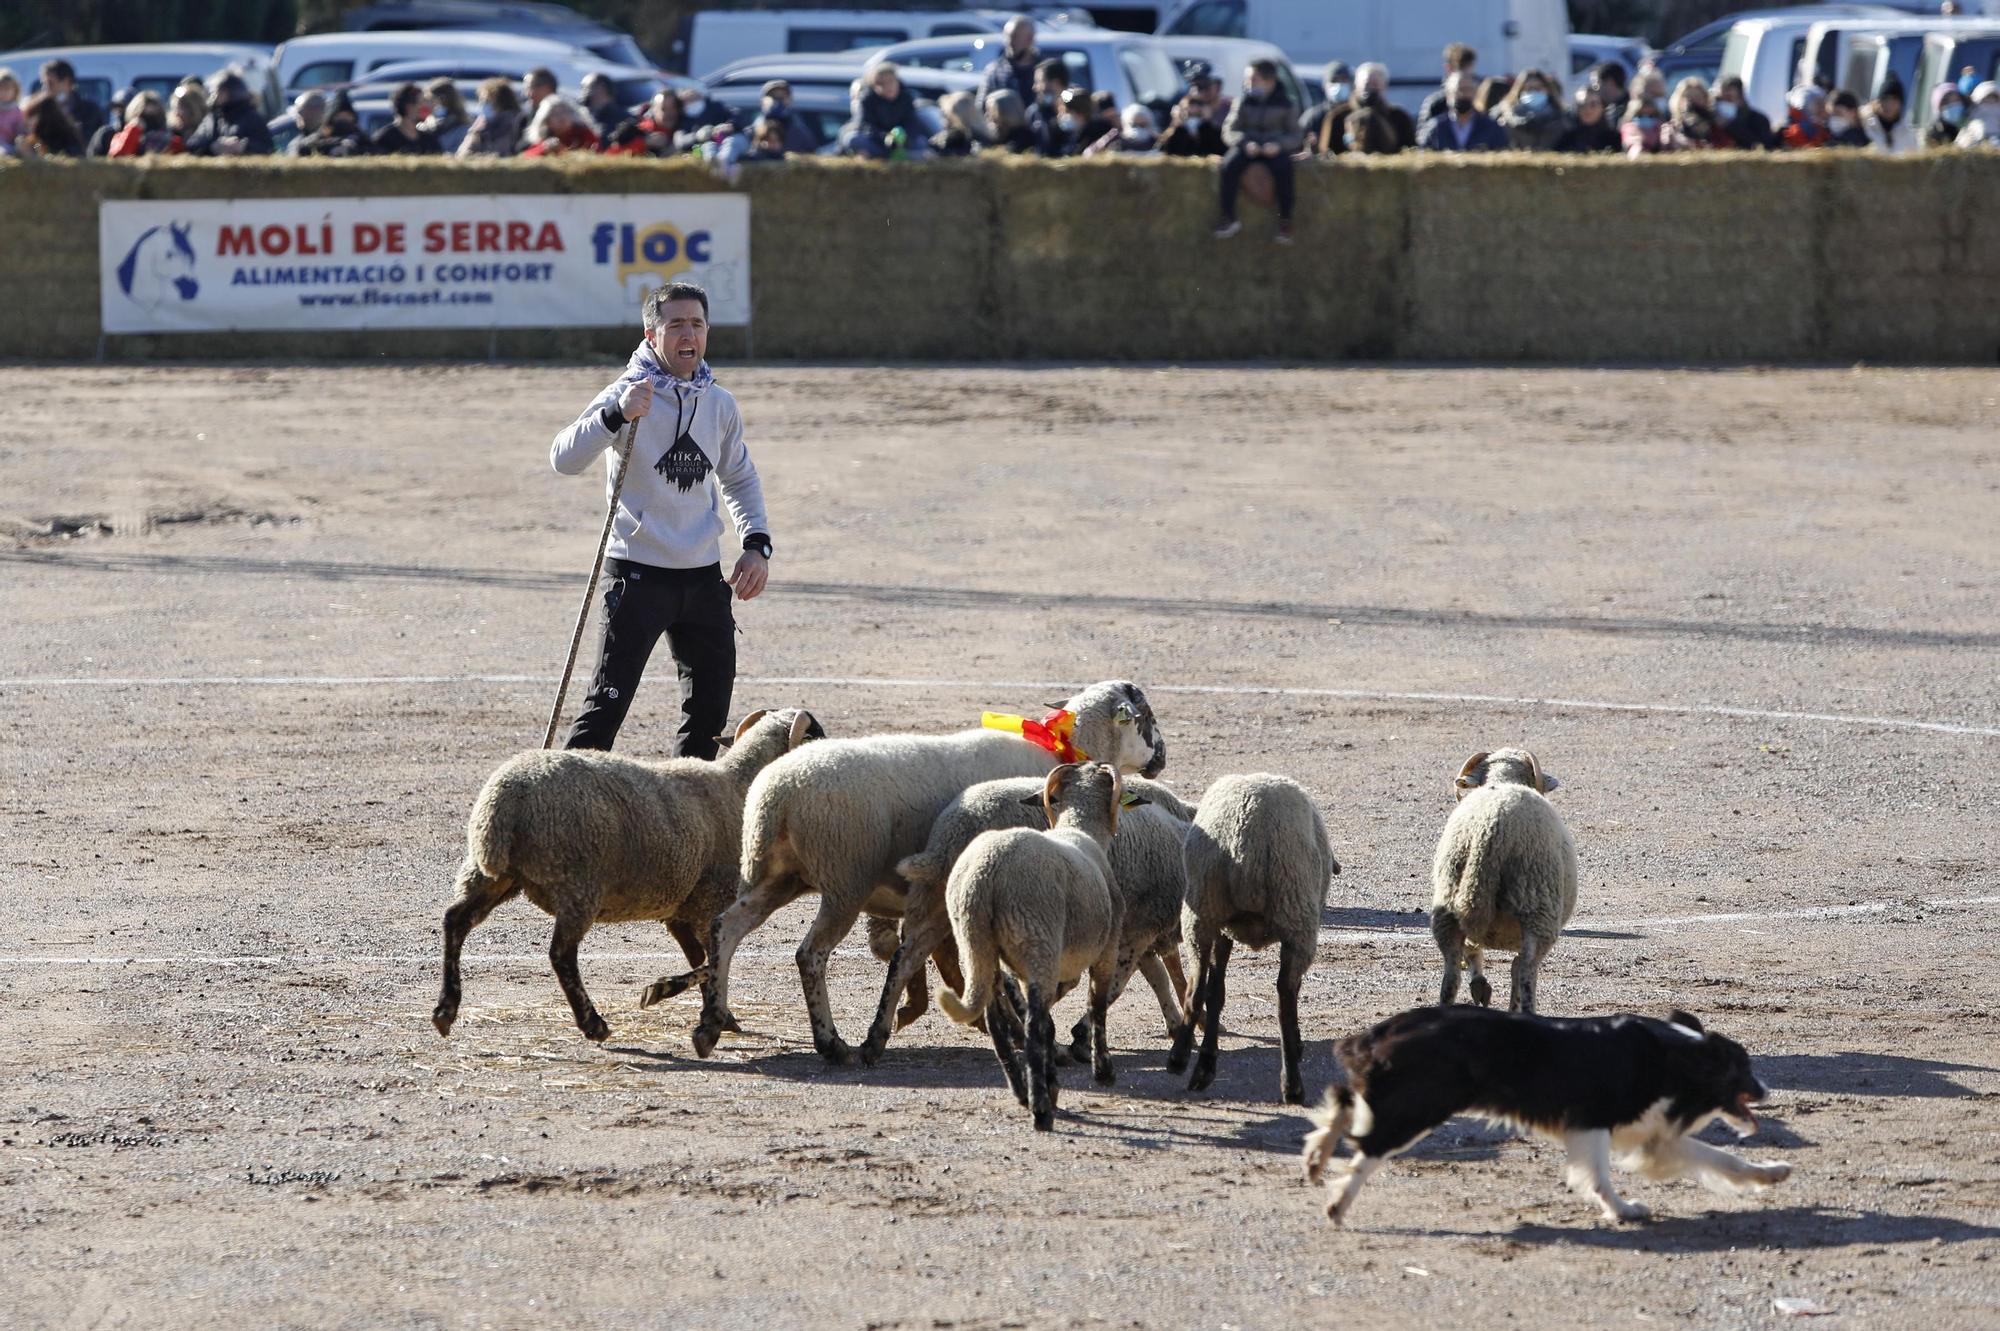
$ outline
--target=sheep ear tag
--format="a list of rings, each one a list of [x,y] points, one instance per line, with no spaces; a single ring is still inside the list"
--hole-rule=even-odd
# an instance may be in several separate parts
[[[1135,792],[1128,791],[1123,794],[1121,801],[1121,808],[1128,809],[1142,806],[1152,803],[1147,798]]]
[[[1074,742],[1075,715],[1061,708],[1052,711],[1041,721],[1010,714],[987,712],[982,714],[981,727],[1014,734],[1053,754],[1062,762],[1071,763],[1087,760],[1087,755]]]

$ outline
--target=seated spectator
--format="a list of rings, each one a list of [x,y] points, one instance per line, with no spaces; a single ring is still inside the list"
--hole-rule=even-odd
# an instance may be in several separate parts
[[[1475,109],[1491,117],[1499,104],[1509,93],[1513,80],[1508,77],[1489,77],[1481,80],[1475,95]]]
[[[593,72],[585,77],[582,83],[583,113],[601,139],[608,139],[612,131],[629,118],[627,109],[617,101],[615,84],[608,76],[600,72]]]
[[[985,145],[985,124],[979,109],[977,95],[967,91],[956,91],[948,94],[938,101],[937,106],[946,126],[929,140],[932,152],[940,156],[963,157],[972,155]]]
[[[1356,71],[1354,89],[1347,104],[1335,110],[1321,122],[1318,138],[1306,141],[1307,151],[1324,157],[1351,151],[1387,156],[1415,146],[1416,126],[1409,113],[1387,99],[1389,69],[1379,62],[1367,62]],[[1363,112],[1369,113],[1369,123],[1361,132],[1352,132],[1347,121]]]
[[[1243,175],[1252,164],[1262,165],[1269,171],[1277,198],[1279,217],[1275,238],[1279,244],[1291,244],[1295,191],[1295,170],[1292,156],[1301,140],[1296,111],[1278,83],[1276,64],[1269,60],[1258,60],[1245,69],[1244,92],[1232,107],[1223,131],[1228,150],[1223,160],[1220,175],[1221,218],[1215,233],[1220,240],[1232,237],[1242,230],[1236,218],[1236,203]]]
[[[1661,130],[1661,151],[1697,151],[1731,147],[1732,142],[1726,130],[1719,123],[1710,104],[1707,90],[1697,77],[1689,76],[1681,80],[1670,99],[1668,120]]]
[[[550,96],[543,99],[530,122],[527,134],[529,146],[520,154],[525,157],[554,157],[568,152],[593,151],[600,145],[598,137],[576,105],[560,96]]]
[[[1569,127],[1556,85],[1541,70],[1529,69],[1520,74],[1490,114],[1507,135],[1510,148],[1523,151],[1552,151]]]
[[[1622,120],[1630,98],[1629,82],[1624,66],[1615,60],[1606,60],[1591,68],[1588,85],[1589,90],[1597,94],[1603,109],[1605,119],[1614,126]]]
[[[1114,93],[1099,89],[1090,95],[1083,125],[1079,135],[1079,155],[1083,146],[1099,141],[1107,135],[1118,135],[1122,129],[1122,117]]]
[[[1011,90],[1000,90],[987,95],[985,103],[988,136],[997,149],[1013,154],[1040,153],[1040,138],[1029,123],[1023,98]]]
[[[1619,131],[1610,119],[1600,93],[1589,86],[1578,91],[1575,100],[1575,119],[1567,127],[1554,146],[1555,152],[1580,154],[1614,152],[1621,149]]]
[[[1925,135],[1924,146],[1928,148],[1952,147],[1965,124],[1968,107],[1964,98],[1953,84],[1941,81],[1932,88],[1931,98],[1933,105],[1932,119]]]
[[[523,119],[517,149],[524,149],[532,142],[528,137],[528,130],[542,103],[558,93],[558,84],[553,71],[545,67],[534,67],[527,71],[522,80],[523,100],[521,111]]]
[[[1217,114],[1216,108],[1220,101],[1220,83],[1211,76],[1201,89],[1193,87],[1171,108],[1169,127],[1160,144],[1160,150],[1164,155],[1191,157],[1222,156],[1226,150],[1223,134],[1224,116]]]
[[[1629,158],[1636,159],[1663,151],[1662,135],[1666,119],[1662,105],[1651,97],[1635,90],[1628,101],[1625,116],[1620,126],[1620,141],[1623,152]]]
[[[181,141],[169,127],[166,106],[157,93],[147,90],[137,94],[126,104],[122,126],[109,145],[106,155],[111,158],[131,158],[147,155],[167,155],[181,151]]]
[[[422,88],[414,83],[403,83],[392,96],[393,119],[370,138],[371,152],[377,155],[438,155],[442,150],[436,135],[425,127],[424,120],[430,113],[431,107]]]
[[[1356,75],[1345,62],[1336,60],[1329,64],[1323,78],[1324,102],[1305,110],[1299,119],[1303,143],[1302,154],[1311,155],[1320,150],[1316,145],[1329,136],[1326,124],[1327,120],[1347,110],[1355,93]],[[1339,130],[1333,130],[1330,137],[1338,139]]]
[[[708,98],[700,88],[693,88],[682,92],[681,127],[677,134],[677,145],[684,152],[690,147],[722,142],[738,133],[735,114],[728,108]]]
[[[1061,60],[1049,59],[1037,66],[1034,81],[1034,98],[1027,108],[1028,123],[1037,137],[1038,149],[1043,156],[1064,156],[1069,146],[1058,131],[1058,123],[1061,117],[1061,99],[1071,89],[1068,69]]]
[[[1831,139],[1826,120],[1826,98],[1820,90],[1810,85],[1798,85],[1787,96],[1788,113],[1787,124],[1780,134],[1780,143],[1786,149],[1802,149],[1823,147]]]
[[[470,132],[470,117],[456,82],[446,75],[431,79],[424,90],[432,111],[421,126],[436,138],[441,152],[455,156]]]
[[[22,89],[18,78],[10,68],[0,67],[0,155],[10,154],[16,141],[25,130],[25,116],[20,103]]]
[[[57,58],[44,63],[41,68],[41,92],[54,98],[76,131],[81,142],[87,143],[106,122],[105,111],[78,90],[74,68],[67,60]]]
[[[751,147],[741,160],[747,162],[781,161],[788,155],[786,123],[760,118],[752,123],[749,135]]]
[[[1184,84],[1207,104],[1210,114],[1217,123],[1225,121],[1231,107],[1231,99],[1224,93],[1222,82],[1208,61],[1197,58],[1180,61]]]
[[[1827,99],[1828,111],[1827,127],[1829,134],[1827,146],[1868,148],[1871,143],[1861,123],[1861,107],[1858,99],[1853,93],[1842,90],[1834,93]]]
[[[1419,127],[1417,147],[1433,151],[1496,151],[1508,148],[1507,135],[1494,120],[1477,110],[1474,104],[1475,76],[1465,71],[1451,75],[1445,83],[1449,95],[1441,115]]]
[[[1892,72],[1884,81],[1876,96],[1866,109],[1862,122],[1864,131],[1875,151],[1889,155],[1901,155],[1917,151],[1921,145],[1905,114],[1904,85]]]
[[[1340,126],[1342,153],[1362,155],[1393,155],[1410,146],[1402,137],[1408,128],[1408,113],[1392,105],[1354,106],[1343,119]],[[1401,115],[1401,121],[1396,120],[1391,113]]]
[[[1002,35],[1005,45],[999,57],[988,66],[979,86],[980,103],[986,106],[995,92],[1013,91],[1025,105],[1037,98],[1035,83],[1037,70],[1044,59],[1035,45],[1036,27],[1032,18],[1016,14],[1003,25]]]
[[[796,154],[815,154],[822,145],[820,137],[805,117],[794,113],[792,88],[788,82],[780,79],[768,81],[762,85],[759,118],[779,124],[785,131],[786,152]]]
[[[1071,87],[1063,91],[1058,100],[1058,112],[1053,122],[1044,125],[1042,132],[1042,152],[1045,157],[1056,158],[1078,156],[1087,141],[1088,130],[1094,117],[1094,98],[1085,88]]]
[[[885,160],[894,157],[921,157],[929,154],[928,131],[916,107],[914,97],[902,83],[895,65],[882,61],[870,67],[863,80],[857,82],[851,101],[851,119],[841,134],[841,147],[846,153],[874,160]]]
[[[1718,122],[1728,133],[1732,147],[1743,149],[1770,150],[1778,146],[1769,118],[1746,101],[1744,80],[1737,76],[1727,76],[1715,84],[1713,106]]]
[[[227,157],[269,155],[274,151],[274,143],[267,124],[247,83],[233,68],[216,75],[210,92],[208,113],[194,131],[185,137],[185,148],[188,155]]]
[[[1133,103],[1125,108],[1121,115],[1119,128],[1099,138],[1084,148],[1082,156],[1094,156],[1110,153],[1149,153],[1156,150],[1159,140],[1156,128],[1156,122],[1150,109],[1138,103]]]
[[[491,77],[480,83],[478,111],[454,154],[462,159],[478,156],[512,156],[523,135],[523,114],[521,102],[510,81],[501,77]]]
[[[1968,98],[1967,122],[1955,141],[1959,148],[2000,149],[2000,83],[1989,80],[1976,85]]]
[[[298,156],[341,158],[364,156],[370,152],[369,141],[361,129],[358,116],[347,93],[343,90],[334,93],[328,105],[326,116],[318,130],[295,141],[291,151]]]
[[[295,156],[300,155],[298,144],[306,137],[315,133],[324,122],[327,103],[325,93],[314,89],[299,94],[292,104],[291,115],[296,126],[283,150],[286,155]],[[275,143],[279,133],[277,120],[270,123]]]
[[[168,103],[169,126],[184,142],[198,127],[207,114],[208,102],[206,89],[199,79],[185,79],[173,90]]]
[[[86,156],[97,158],[107,157],[112,139],[124,125],[126,109],[137,92],[131,87],[123,87],[116,92],[110,105],[107,109],[107,119],[86,144]]]
[[[1416,119],[1420,128],[1428,122],[1441,118],[1454,99],[1451,92],[1452,78],[1465,76],[1468,100],[1475,95],[1477,84],[1475,72],[1478,56],[1476,50],[1464,43],[1452,42],[1443,49],[1444,78],[1440,88],[1428,95],[1421,105]]]
[[[1654,59],[1648,58],[1641,61],[1635,72],[1628,88],[1628,101],[1635,98],[1644,97],[1654,101],[1657,106],[1663,109],[1669,105],[1669,91],[1663,74]]]
[[[23,107],[25,126],[24,132],[16,141],[16,154],[24,158],[47,157],[81,158],[84,154],[85,143],[57,97],[43,91],[30,97]]]

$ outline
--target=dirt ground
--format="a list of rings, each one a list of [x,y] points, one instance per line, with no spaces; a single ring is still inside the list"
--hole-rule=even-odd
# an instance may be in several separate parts
[[[1611,1228],[1562,1187],[1557,1149],[1460,1119],[1376,1178],[1339,1232],[1298,1175],[1303,1114],[1278,1102],[1274,957],[1238,953],[1217,1086],[1186,1095],[1143,990],[1113,1011],[1114,1089],[1067,1069],[1057,1132],[1032,1134],[980,1036],[930,1013],[870,1068],[827,1068],[812,1053],[792,955],[810,900],[751,935],[732,988],[748,1033],[692,1058],[693,995],[641,1012],[637,990],[680,959],[659,927],[606,926],[586,943],[585,978],[614,1031],[602,1048],[577,1035],[545,961],[549,920],[517,900],[471,937],[463,1020],[448,1042],[430,1028],[440,924],[471,798],[494,765],[538,739],[601,514],[601,484],[551,474],[546,442],[611,374],[609,368],[0,367],[0,875],[11,919],[0,957],[0,1323],[10,1327],[796,1326],[849,1328],[1772,1325],[1777,1297],[1813,1300],[1836,1326],[2000,1326],[2000,891],[1992,797],[2000,733],[2000,375],[1995,372],[728,368],[769,493],[778,552],[768,596],[743,607],[738,709],[805,703],[838,735],[963,727],[984,708],[1031,711],[1068,683],[1127,676],[1147,687],[1172,749],[1165,777],[1190,794],[1228,771],[1290,773],[1321,801],[1341,861],[1305,1003],[1308,1086],[1329,1080],[1331,1039],[1434,995],[1438,964],[1421,912],[1452,773],[1473,749],[1526,743],[1555,771],[1584,867],[1581,911],[1542,973],[1547,1012],[1690,1009],[1749,1047],[1775,1097],[1750,1155],[1793,1163],[1793,1180],[1758,1199],[1627,1178],[1655,1223]],[[842,1034],[861,1035],[881,974],[856,936],[831,967]],[[620,748],[658,753],[672,731],[672,682],[655,672]]]

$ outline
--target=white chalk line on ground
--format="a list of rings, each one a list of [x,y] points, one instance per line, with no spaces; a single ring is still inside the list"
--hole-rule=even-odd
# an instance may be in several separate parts
[[[1704,703],[1684,704],[1421,691],[1352,689],[1302,686],[1147,683],[1149,694],[1263,697],[1568,709],[1864,726],[1958,735],[2000,737],[2000,727],[1965,722],[1760,708]],[[304,687],[430,686],[467,684],[548,685],[554,681],[539,675],[505,674],[457,675],[187,676],[26,677],[0,678],[0,689],[123,687]],[[810,676],[743,676],[737,686],[831,687],[984,691],[1071,691],[1080,686],[1074,681],[967,680],[927,678]]]
[[[1909,905],[1943,909],[2000,906],[2000,894],[1965,897],[1884,900],[1761,912],[1728,912],[1693,915],[1574,921],[1566,932],[1589,941],[1591,933],[1610,930],[1683,928],[1696,925],[1799,920],[1839,920],[1880,914]],[[437,960],[436,954],[307,954],[198,954],[112,957],[92,956],[0,955],[0,967],[162,965],[230,966],[283,964],[426,965]],[[1403,928],[1321,930],[1320,941],[1339,943],[1431,943],[1428,925]],[[683,968],[687,959],[677,951],[582,952],[578,959],[593,962],[671,962]],[[546,963],[547,952],[465,954],[464,964]],[[768,959],[791,955],[792,947],[744,947],[739,947],[737,956]],[[865,947],[848,945],[835,950],[836,957],[872,957]]]

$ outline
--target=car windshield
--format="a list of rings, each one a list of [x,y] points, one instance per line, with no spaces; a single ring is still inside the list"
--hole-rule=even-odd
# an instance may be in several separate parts
[[[1732,29],[1723,45],[1723,52],[1719,67],[1724,76],[1745,77],[1750,47],[1750,35],[1740,30]]]
[[[1158,46],[1136,42],[1119,46],[1119,59],[1137,102],[1170,104],[1180,96],[1182,84],[1177,70]]]

